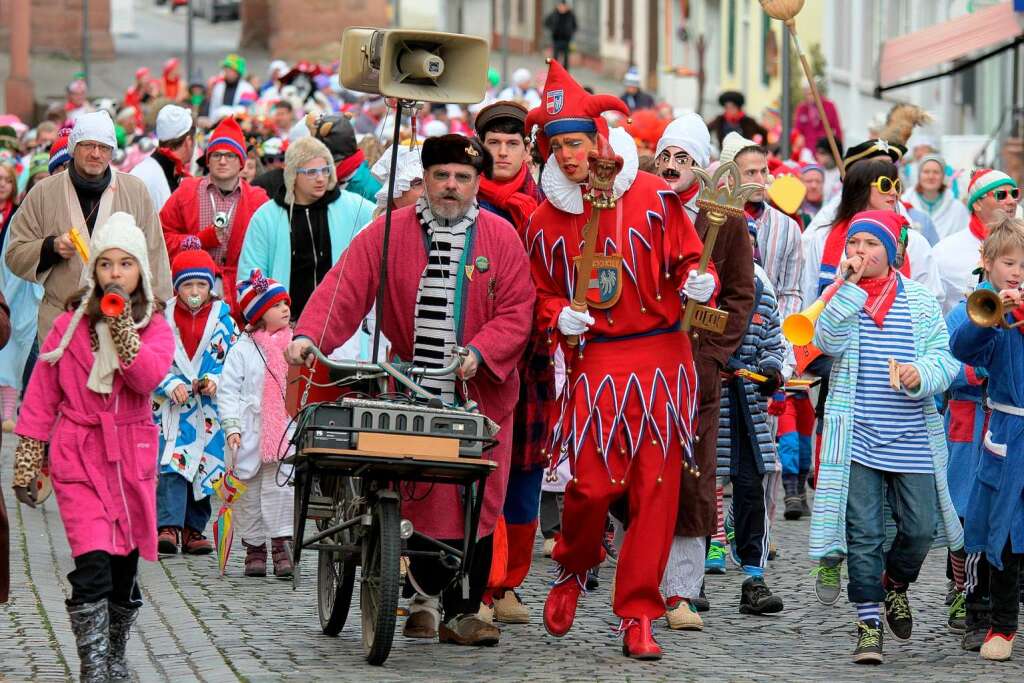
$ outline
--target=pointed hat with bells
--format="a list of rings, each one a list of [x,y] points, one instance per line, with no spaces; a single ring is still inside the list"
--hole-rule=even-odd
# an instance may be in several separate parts
[[[609,133],[607,124],[601,115],[604,111],[617,111],[628,117],[629,111],[624,102],[617,97],[605,94],[590,95],[570,75],[558,61],[548,60],[549,69],[542,97],[542,104],[528,112],[524,128],[529,135],[535,125],[540,127],[536,137],[542,157],[546,158],[549,154],[549,139],[556,135],[567,133],[598,133],[607,138]]]

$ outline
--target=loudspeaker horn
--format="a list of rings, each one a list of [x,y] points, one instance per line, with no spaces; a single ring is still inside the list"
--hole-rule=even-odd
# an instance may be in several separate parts
[[[360,27],[345,29],[342,40],[340,72],[341,83],[348,89],[411,101],[468,104],[480,102],[485,96],[489,63],[489,46],[484,38],[453,33]]]

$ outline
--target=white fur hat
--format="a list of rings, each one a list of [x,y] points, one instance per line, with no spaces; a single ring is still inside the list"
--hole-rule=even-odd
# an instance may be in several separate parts
[[[690,112],[682,115],[672,121],[666,128],[656,147],[655,157],[659,156],[665,148],[674,146],[683,149],[694,161],[699,168],[706,168],[710,160],[711,146],[711,140],[708,128],[702,117],[694,112]]]
[[[143,318],[134,324],[137,330],[147,325],[153,313],[155,299],[152,289],[152,280],[148,254],[148,247],[145,236],[130,214],[123,212],[114,212],[105,223],[94,230],[89,248],[90,260],[88,266],[83,272],[84,282],[87,287],[86,292],[75,312],[58,346],[53,350],[39,356],[53,365],[61,358],[71,339],[78,324],[85,313],[94,294],[95,284],[95,264],[101,254],[111,249],[119,249],[131,255],[140,265],[140,282],[147,305]]]
[[[326,164],[330,167],[328,186],[329,191],[337,186],[337,176],[332,154],[325,144],[315,137],[309,136],[291,142],[285,154],[285,163],[283,174],[286,191],[285,202],[289,205],[295,204],[294,187],[298,168],[304,164],[318,157],[324,159]]]
[[[734,160],[738,153],[747,148],[758,146],[758,143],[744,137],[733,130],[722,141],[721,151],[719,155],[719,160],[723,163]]]

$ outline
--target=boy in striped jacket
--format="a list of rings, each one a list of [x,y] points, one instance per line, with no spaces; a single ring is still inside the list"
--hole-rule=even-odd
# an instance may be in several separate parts
[[[948,388],[960,367],[949,351],[949,338],[937,298],[923,286],[902,276],[897,270],[907,232],[907,220],[893,211],[864,211],[852,217],[840,273],[851,273],[826,305],[818,321],[813,343],[834,360],[825,412],[820,466],[811,524],[810,555],[815,560],[846,555],[849,574],[848,595],[858,612],[858,642],[852,658],[857,663],[880,664],[882,660],[882,609],[891,636],[902,641],[910,639],[913,622],[908,593],[932,544],[962,548],[963,533],[950,499],[946,476],[948,453],[942,425],[933,397]],[[887,520],[895,520],[896,534],[886,552]]]

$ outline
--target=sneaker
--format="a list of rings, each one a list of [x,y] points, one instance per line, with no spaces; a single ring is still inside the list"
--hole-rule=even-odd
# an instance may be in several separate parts
[[[752,614],[761,615],[777,613],[783,610],[783,602],[781,598],[773,594],[765,583],[763,577],[748,577],[743,583],[741,590],[741,601],[739,609],[740,614]]]
[[[830,565],[823,562],[810,573],[815,577],[815,584],[814,589],[817,600],[825,605],[834,605],[839,599],[841,592],[841,564]]]
[[[450,643],[468,646],[492,646],[498,644],[500,636],[500,632],[498,628],[479,619],[476,614],[463,614],[455,617],[441,624],[438,631],[438,638],[440,643]]]
[[[545,538],[543,545],[543,557],[551,557],[554,549],[555,543],[555,538]]]
[[[158,553],[162,555],[176,555],[178,551],[180,529],[173,527],[161,527],[158,532]]]
[[[962,592],[958,592],[948,611],[948,627],[951,632],[957,634],[965,634],[967,625],[966,594]]]
[[[860,664],[870,664],[877,665],[882,663],[883,630],[880,622],[875,620],[857,622],[858,636],[857,645],[852,657],[853,662]]]
[[[666,612],[666,619],[670,628],[674,630],[692,630],[699,631],[704,629],[704,623],[696,609],[687,599],[678,599],[678,602]]]
[[[791,521],[799,520],[804,515],[803,508],[806,503],[802,505],[800,496],[795,495],[785,496],[784,503],[784,519]]]
[[[954,580],[947,580],[947,591],[944,603],[947,607],[952,605],[956,597],[959,592],[956,588]]]
[[[716,575],[722,575],[726,574],[726,550],[724,545],[720,542],[716,541],[710,543],[705,562],[705,574]]]
[[[707,612],[710,610],[710,604],[708,599],[706,596],[703,583],[702,584],[699,595],[699,596],[690,601],[692,606],[700,613]]]
[[[183,554],[194,555],[204,555],[212,553],[214,549],[213,543],[201,533],[187,527],[182,530],[181,543],[181,550]]]
[[[894,590],[887,590],[884,605],[885,620],[889,630],[895,639],[902,641],[910,640],[913,624],[913,618],[907,594],[907,589],[905,588]]]
[[[493,619],[499,622],[509,624],[522,624],[529,623],[530,617],[530,612],[515,590],[506,590],[502,596],[494,600],[492,609]]]
[[[984,643],[980,649],[981,657],[987,660],[994,661],[1006,661],[1010,659],[1012,655],[1012,649],[1015,636],[1015,632],[1007,634],[994,632],[991,629],[986,636]]]
[[[420,639],[432,639],[437,636],[440,620],[440,612],[439,599],[435,597],[427,597],[417,593],[409,603],[409,614],[403,626],[403,636],[407,638]]]

